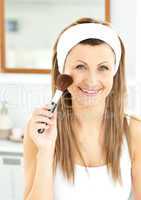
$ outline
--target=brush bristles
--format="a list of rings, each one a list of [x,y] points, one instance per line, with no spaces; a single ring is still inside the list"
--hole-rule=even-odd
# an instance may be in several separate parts
[[[56,85],[57,85],[57,89],[62,90],[60,91],[65,91],[73,82],[73,80],[71,76],[66,74],[59,74],[57,78]]]

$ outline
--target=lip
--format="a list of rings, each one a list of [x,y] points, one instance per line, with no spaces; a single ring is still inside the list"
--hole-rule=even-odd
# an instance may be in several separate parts
[[[98,91],[91,90],[87,90],[88,91],[90,92],[86,92],[86,90],[86,89],[81,89],[83,88],[78,87],[81,92],[87,96],[97,96],[95,95],[99,94],[99,92],[103,89],[96,90]]]

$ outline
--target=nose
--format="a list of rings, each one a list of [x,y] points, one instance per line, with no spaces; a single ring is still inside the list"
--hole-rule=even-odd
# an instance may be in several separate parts
[[[96,86],[100,83],[100,80],[98,74],[94,71],[89,71],[86,76],[86,80],[88,85],[89,83],[90,87],[93,86],[91,87]]]

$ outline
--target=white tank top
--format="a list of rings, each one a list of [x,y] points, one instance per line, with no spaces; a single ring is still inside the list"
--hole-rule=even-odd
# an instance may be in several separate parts
[[[121,161],[120,165],[123,184],[122,187],[119,183],[115,184],[112,179],[112,177],[108,174],[107,170],[106,165],[101,166],[97,167],[88,167],[88,174],[86,171],[84,166],[79,165],[75,164],[75,181],[74,185],[70,183],[65,179],[61,170],[59,166],[57,168],[56,174],[54,178],[54,186],[53,188],[54,200],[87,200],[85,199],[92,200],[128,200],[130,195],[131,189],[131,162],[126,138],[124,135],[124,139],[122,147]]]

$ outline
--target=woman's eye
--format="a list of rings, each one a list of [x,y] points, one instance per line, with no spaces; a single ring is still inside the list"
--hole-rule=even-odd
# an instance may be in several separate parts
[[[85,66],[83,65],[77,65],[76,68],[78,69],[85,68]]]
[[[107,66],[103,65],[99,67],[101,68],[99,69],[104,69],[109,70],[109,68]]]

